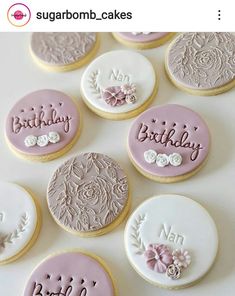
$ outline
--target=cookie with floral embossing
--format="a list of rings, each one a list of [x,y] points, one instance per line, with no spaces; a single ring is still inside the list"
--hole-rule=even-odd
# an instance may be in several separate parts
[[[175,33],[163,32],[114,32],[116,33],[112,33],[113,37],[119,42],[124,45],[128,47],[131,47],[137,49],[148,49],[157,47],[162,45],[165,43],[173,37]]]
[[[209,153],[210,143],[210,136],[208,127],[202,118],[194,111],[182,106],[173,104],[169,104],[150,108],[137,117],[130,129],[128,137],[128,151],[130,159],[138,171],[149,179],[159,182],[166,183],[176,182],[184,180],[194,175],[202,168],[206,161]]]
[[[41,218],[39,206],[33,195],[20,186],[10,183],[0,182],[0,265],[9,263],[16,260],[27,252],[34,244],[39,234],[41,223]]]
[[[81,90],[84,101],[93,112],[104,118],[116,120],[126,119],[135,116],[144,111],[154,98],[157,92],[158,80],[155,74],[155,71],[152,65],[148,59],[142,55],[136,52],[124,50],[116,50],[104,54],[93,61],[86,69],[82,77],[81,84]]]
[[[213,32],[198,32],[194,33],[184,33],[178,36],[170,45],[166,55],[165,66],[167,74],[174,85],[180,89],[195,95],[203,95],[203,96],[220,94],[232,88],[235,84],[235,37],[234,33],[222,32],[217,33]]]
[[[35,268],[27,282],[26,286],[24,290],[23,296],[117,296],[117,290],[111,273],[105,262],[99,257],[93,254],[88,253],[84,251],[72,250],[74,251],[70,251],[57,253],[49,256]]]
[[[197,283],[201,279],[207,274],[215,261],[218,249],[218,236],[216,226],[212,218],[206,210],[198,203],[186,197],[172,194],[153,196],[141,204],[133,213],[128,220],[126,225],[124,237],[127,256],[131,264],[140,276],[152,284],[164,288],[175,289],[184,288]]]
[[[130,206],[129,189],[127,177],[123,170],[116,161],[105,155],[97,153],[84,153],[70,159],[60,166],[54,173],[49,183],[47,195],[48,206],[53,218],[61,227],[70,232],[85,237],[101,235],[110,231],[123,221],[129,210]]]
[[[57,71],[68,71],[73,70],[82,66],[87,63],[94,57],[98,50],[99,44],[99,34],[92,32],[37,32],[33,33],[31,37],[30,48],[31,53],[35,61],[41,66],[48,70]]]
[[[7,117],[5,125],[5,134],[8,145],[15,154],[20,157],[28,160],[43,161],[49,161],[62,155],[68,151],[76,142],[79,136],[81,128],[81,117],[77,105],[74,100],[67,95],[59,91],[55,90],[46,89],[44,90],[40,90],[30,93],[17,102],[10,111]]]

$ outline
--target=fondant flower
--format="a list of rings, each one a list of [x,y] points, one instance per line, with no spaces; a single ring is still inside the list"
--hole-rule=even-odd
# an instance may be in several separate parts
[[[160,244],[150,244],[144,254],[147,259],[146,263],[149,268],[157,272],[162,273],[166,272],[168,266],[173,263],[173,260],[172,255],[170,250],[166,245]]]
[[[164,167],[168,165],[169,163],[169,157],[165,154],[158,154],[156,160],[156,162],[157,166],[162,167]]]
[[[131,95],[126,95],[126,99],[125,100],[127,104],[133,104],[137,101],[137,97],[133,94]]]
[[[178,153],[173,153],[169,155],[169,161],[172,166],[180,166],[182,163],[182,156]]]
[[[150,149],[144,152],[144,158],[146,162],[151,164],[152,163],[156,162],[157,154],[157,152],[151,149]]]
[[[59,133],[55,132],[49,132],[48,137],[49,142],[54,144],[59,142],[60,141],[60,137]]]
[[[187,250],[179,249],[172,251],[173,261],[174,259],[174,264],[180,266],[178,267],[182,267],[187,268],[191,262],[191,257],[188,252]]]
[[[181,270],[179,266],[174,264],[172,264],[168,266],[166,272],[167,276],[172,279],[175,280],[175,279],[179,279],[181,275]]]
[[[47,146],[49,142],[48,137],[47,135],[42,135],[38,137],[37,140],[37,145],[41,147],[43,147]]]
[[[126,95],[131,95],[136,93],[136,88],[135,84],[125,84],[121,86],[121,91]]]
[[[102,97],[105,101],[108,104],[114,107],[115,106],[120,106],[126,103],[125,98],[126,97],[124,93],[121,91],[121,87],[119,86],[112,86],[107,88],[102,91]]]
[[[117,183],[113,185],[113,191],[115,195],[119,198],[125,198],[127,195],[128,187],[127,178],[123,178],[119,180],[118,181]]]
[[[30,135],[26,137],[24,141],[26,147],[32,147],[36,145],[37,143],[37,137],[33,135]]]

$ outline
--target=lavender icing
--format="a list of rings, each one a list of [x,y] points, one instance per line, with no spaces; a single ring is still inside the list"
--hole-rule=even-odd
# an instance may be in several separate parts
[[[115,296],[112,280],[108,273],[100,263],[92,257],[79,252],[68,252],[55,255],[42,262],[32,273],[28,281],[23,295],[26,296],[90,296]]]
[[[223,32],[219,33],[205,32],[196,32],[192,33],[184,33],[177,37],[170,46],[166,61],[166,67],[171,77],[178,83],[191,89],[196,89],[207,90],[223,86],[235,79],[235,36],[231,33]]]
[[[164,177],[174,177],[189,173],[201,165],[208,155],[210,140],[209,131],[207,125],[199,115],[193,111],[185,107],[178,105],[171,104],[149,109],[143,113],[135,120],[130,129],[128,137],[128,144],[130,155],[134,162],[145,172],[155,176]],[[161,167],[145,160],[145,152],[149,150],[153,150],[158,154],[165,154],[169,155],[175,153],[179,153],[183,160],[179,166],[168,165]]]
[[[16,150],[27,155],[42,156],[57,152],[69,144],[77,134],[80,126],[80,116],[75,104],[69,96],[59,91],[47,89],[49,90],[41,90],[28,94],[16,103],[8,114],[5,127],[6,135],[7,139]],[[25,139],[29,136],[39,137],[50,134],[51,132],[58,133],[60,138],[59,142],[52,144],[43,146],[35,145],[28,147],[25,143]]]
[[[31,41],[31,49],[34,55],[38,58],[43,62],[50,65],[58,66],[62,66],[71,64],[79,61],[90,52],[93,48],[96,42],[96,33],[90,32],[37,32],[32,34]]]
[[[122,38],[127,41],[135,42],[144,43],[155,41],[160,39],[164,37],[170,33],[164,32],[149,32],[149,34],[142,34],[144,33],[138,34],[134,34],[131,32],[119,32],[115,34],[117,34]]]
[[[49,209],[56,221],[71,231],[78,232],[87,232],[99,230],[113,222],[120,214],[126,205],[128,198],[128,187],[127,176],[117,163],[106,155],[95,153],[85,153],[70,159],[57,169],[53,175],[48,188],[48,203]]]

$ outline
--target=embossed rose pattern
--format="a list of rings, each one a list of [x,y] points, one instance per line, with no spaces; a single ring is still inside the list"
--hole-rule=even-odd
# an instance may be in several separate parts
[[[72,230],[77,231],[94,231],[100,229],[113,222],[119,216],[127,202],[128,196],[128,184],[126,175],[117,163],[105,155],[93,153],[85,153],[69,160],[59,167],[52,177],[48,190],[48,202],[50,210],[59,223]]]
[[[211,33],[209,32],[205,33],[202,32],[198,33],[186,33],[182,34],[178,37],[169,51],[168,58],[168,65],[169,71],[176,81],[186,86],[186,87],[204,89],[212,89],[228,83],[235,79],[235,36],[231,33]]]
[[[70,32],[65,33],[59,32],[47,33],[34,33],[32,36],[32,43],[31,41],[32,50],[36,55],[45,62],[51,64],[60,65],[64,65],[73,63],[78,61],[89,52],[90,52],[94,45],[96,41],[96,33],[90,32]]]

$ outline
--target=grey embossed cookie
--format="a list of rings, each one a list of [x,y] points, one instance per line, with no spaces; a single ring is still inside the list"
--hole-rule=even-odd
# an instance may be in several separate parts
[[[99,44],[99,37],[97,33],[91,32],[37,32],[32,34],[30,46],[32,55],[35,59],[40,65],[45,67],[49,70],[62,71],[67,71],[75,69],[80,67],[89,62],[97,52]]]
[[[185,33],[178,36],[170,45],[166,56],[165,67],[171,81],[179,88],[190,93],[198,95],[215,95],[227,91],[235,85],[235,34],[224,32],[220,33],[208,32],[197,32],[195,33]]]
[[[72,158],[68,160],[57,169],[53,175],[48,187],[47,199],[50,212],[57,223],[66,230],[74,234],[87,237],[101,235],[112,230],[115,227],[124,219],[130,208],[128,179],[126,175],[118,163],[105,155],[97,153],[84,153]]]

